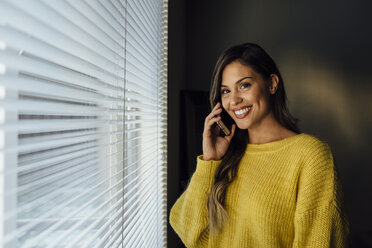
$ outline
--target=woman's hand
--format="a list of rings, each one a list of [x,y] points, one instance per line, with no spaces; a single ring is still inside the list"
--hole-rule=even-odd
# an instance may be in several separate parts
[[[229,136],[221,137],[218,135],[220,130],[218,126],[213,124],[217,123],[216,122],[221,120],[221,116],[217,116],[222,112],[222,109],[219,102],[218,102],[209,115],[206,117],[205,122],[203,134],[203,160],[220,160],[224,156],[227,151],[229,144],[235,133],[236,125],[233,123],[231,133]]]

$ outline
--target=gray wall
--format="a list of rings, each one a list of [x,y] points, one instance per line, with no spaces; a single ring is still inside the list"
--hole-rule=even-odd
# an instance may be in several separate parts
[[[178,132],[178,93],[182,89],[208,91],[213,68],[219,54],[231,45],[247,42],[259,43],[275,60],[282,74],[292,114],[301,120],[299,125],[303,132],[313,134],[328,142],[331,146],[344,188],[345,199],[351,222],[354,244],[372,242],[372,184],[370,178],[372,174],[372,164],[370,160],[372,131],[372,73],[371,69],[372,41],[372,17],[369,13],[372,9],[372,1],[357,1],[345,0],[331,1],[309,0],[258,0],[236,1],[206,0],[202,1],[190,0],[170,0],[169,20],[169,170],[168,204],[170,209],[179,193],[176,180],[178,152],[177,136]],[[173,230],[169,230],[169,247],[176,247]]]

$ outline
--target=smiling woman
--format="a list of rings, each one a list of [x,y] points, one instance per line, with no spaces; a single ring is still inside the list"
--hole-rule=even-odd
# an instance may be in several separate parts
[[[245,43],[228,49],[219,56],[213,75],[210,96],[212,112],[205,118],[203,137],[203,154],[197,157],[197,167],[186,190],[176,202],[171,211],[170,223],[187,247],[350,247],[349,221],[344,209],[342,185],[339,180],[331,148],[327,143],[312,135],[300,132],[295,118],[289,113],[286,102],[286,95],[281,75],[274,61],[260,46],[252,43]],[[227,136],[219,136],[219,130],[215,123],[222,120],[231,128],[231,134]]]
[[[240,129],[251,129],[254,124],[258,122],[268,114],[272,114],[268,105],[269,99],[266,88],[268,83],[272,83],[271,88],[276,89],[278,82],[278,77],[272,73],[271,80],[267,83],[262,76],[254,71],[251,66],[244,65],[239,62],[233,62],[225,67],[222,77],[223,84],[221,84],[221,98],[223,107],[234,120]],[[252,111],[250,121],[244,118]],[[273,89],[271,94],[276,93]],[[239,80],[234,83],[235,79]],[[272,120],[276,120],[273,117]]]

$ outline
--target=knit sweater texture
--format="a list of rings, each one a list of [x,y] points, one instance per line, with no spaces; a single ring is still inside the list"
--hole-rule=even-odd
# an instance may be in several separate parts
[[[196,169],[190,180],[188,187],[176,201],[170,212],[170,224],[187,247],[232,247],[236,248],[305,247],[323,248],[328,247],[350,247],[350,232],[349,219],[344,207],[343,192],[330,147],[327,143],[312,135],[302,133],[279,140],[263,144],[248,144],[239,166],[236,178],[228,187],[224,204],[230,218],[225,224],[221,232],[215,236],[209,235],[208,223],[209,219],[207,205],[207,198],[214,184],[214,175],[222,160],[204,161],[202,155],[197,156]]]

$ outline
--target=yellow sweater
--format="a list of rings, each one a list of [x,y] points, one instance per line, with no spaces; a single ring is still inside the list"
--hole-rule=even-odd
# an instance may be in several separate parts
[[[283,247],[312,247],[316,248],[329,247],[350,247],[349,219],[344,209],[342,186],[337,176],[337,170],[334,165],[332,152],[328,144],[312,135],[302,133],[278,141],[262,144],[248,144],[244,155],[240,163],[237,176],[227,189],[225,207],[230,217],[230,221],[226,223],[219,235],[213,238],[209,235],[208,226],[208,212],[206,204],[207,198],[214,183],[214,175],[221,161],[204,161],[201,155],[197,157],[197,167],[185,192],[181,195],[172,208],[170,214],[170,224],[187,247],[239,248],[250,247],[256,248]]]

